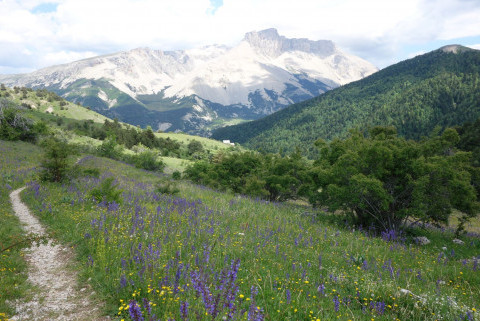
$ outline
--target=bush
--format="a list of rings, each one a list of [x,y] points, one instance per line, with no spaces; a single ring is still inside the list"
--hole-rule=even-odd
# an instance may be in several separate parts
[[[147,170],[154,171],[163,171],[165,165],[162,160],[158,160],[158,156],[155,152],[148,150],[145,151],[132,157],[132,160],[135,165],[135,167],[140,168]]]
[[[192,140],[187,146],[188,152],[189,155],[193,155],[195,153],[202,153],[204,150],[203,146],[200,142],[196,140]]]
[[[65,142],[54,138],[49,138],[42,143],[44,150],[44,156],[41,162],[42,169],[40,173],[40,179],[43,181],[59,182],[63,181],[72,174],[71,170],[72,166],[68,156],[77,154],[75,150],[72,146]]]
[[[118,160],[120,159],[122,155],[123,149],[120,145],[118,145],[115,138],[113,137],[107,137],[97,149],[97,154],[100,156]]]
[[[34,123],[30,119],[26,118],[21,114],[22,110],[19,106],[16,105],[12,102],[6,99],[0,99],[0,139],[12,141],[17,140],[29,141],[33,141],[37,138],[37,134],[34,129]]]
[[[174,171],[172,174],[172,178],[175,180],[180,180],[181,178],[181,173],[178,171]]]
[[[214,188],[227,189],[235,193],[244,194],[274,201],[283,201],[289,199],[295,199],[302,195],[302,185],[304,181],[308,180],[307,173],[307,164],[298,152],[289,156],[283,157],[279,155],[270,154],[264,155],[259,153],[249,152],[227,154],[223,153],[217,153],[210,162],[204,161],[199,161],[188,167],[185,171],[185,176],[193,181],[197,183],[208,185]]]
[[[175,195],[179,193],[180,191],[177,186],[176,182],[173,182],[169,180],[165,179],[165,180],[158,182],[156,185],[155,191],[158,193],[163,194]]]
[[[91,190],[89,194],[98,202],[105,202],[110,203],[115,202],[121,204],[121,198],[122,190],[117,188],[114,184],[114,177],[110,177],[105,179],[101,182],[99,186]]]

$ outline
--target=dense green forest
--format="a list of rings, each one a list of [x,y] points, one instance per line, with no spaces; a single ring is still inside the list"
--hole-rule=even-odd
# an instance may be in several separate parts
[[[329,141],[336,137],[345,138],[352,127],[363,130],[376,125],[396,127],[400,135],[409,139],[417,139],[429,135],[435,130],[442,130],[480,117],[480,51],[458,47],[456,53],[448,52],[441,49],[407,60],[386,68],[364,79],[333,90],[313,99],[289,107],[260,120],[219,129],[213,133],[212,138],[219,139],[229,139],[253,149],[271,152],[291,153],[299,146],[310,157],[314,157],[316,151],[313,147],[314,141],[320,138]]]

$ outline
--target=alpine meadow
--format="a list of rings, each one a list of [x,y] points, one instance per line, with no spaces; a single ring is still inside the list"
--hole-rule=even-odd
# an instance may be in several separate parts
[[[176,51],[154,51],[146,48],[95,57],[19,75],[1,75],[0,96],[0,321],[21,320],[211,321],[216,320],[360,320],[371,321],[480,320],[480,51],[454,44],[379,69],[359,57],[344,53],[334,42],[282,37],[273,29],[247,33],[241,43],[231,48],[219,45]]]

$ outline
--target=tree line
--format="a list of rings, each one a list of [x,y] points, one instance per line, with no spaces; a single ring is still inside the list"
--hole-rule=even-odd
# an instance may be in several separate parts
[[[407,139],[399,135],[394,127],[373,127],[367,131],[351,130],[345,139],[335,139],[329,143],[323,140],[317,140],[314,145],[318,156],[313,162],[307,161],[298,150],[290,155],[268,154],[249,151],[231,154],[219,154],[211,160],[198,162],[186,169],[185,176],[195,182],[220,189],[276,201],[299,198],[307,199],[313,206],[326,207],[331,211],[340,211],[354,224],[366,227],[372,226],[381,230],[400,229],[411,218],[424,222],[447,223],[453,208],[462,211],[460,230],[467,220],[477,215],[479,210],[479,195],[480,169],[478,165],[478,150],[480,142],[478,126],[467,124],[457,130],[450,128],[439,134],[417,141]]]

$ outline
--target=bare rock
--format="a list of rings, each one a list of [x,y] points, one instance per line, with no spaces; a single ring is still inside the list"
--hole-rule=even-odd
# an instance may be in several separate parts
[[[414,240],[416,244],[422,245],[426,245],[430,243],[430,241],[427,237],[423,236],[419,236],[421,237],[414,237],[413,240]]]

